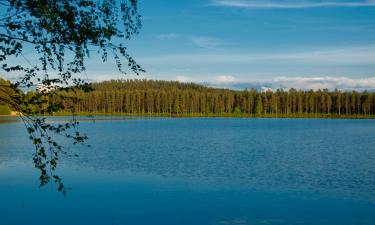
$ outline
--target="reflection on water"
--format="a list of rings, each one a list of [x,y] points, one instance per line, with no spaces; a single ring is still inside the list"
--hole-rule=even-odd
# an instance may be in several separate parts
[[[11,123],[16,123],[21,122],[18,117],[12,117],[4,116],[0,116],[0,124]]]
[[[106,224],[302,224],[375,224],[375,137],[375,123],[370,120],[304,120],[252,119],[153,119],[149,120],[120,118],[116,120],[102,119],[95,122],[83,121],[80,129],[89,135],[91,148],[78,147],[69,150],[79,152],[80,158],[64,159],[61,171],[64,181],[74,188],[66,199],[55,193],[53,187],[39,190],[37,186],[37,171],[33,170],[30,157],[31,149],[21,123],[0,125],[0,198],[5,204],[0,205],[0,217],[2,212],[6,215],[0,224],[48,224],[31,217],[36,210],[46,211],[51,217],[65,215],[57,224]],[[28,220],[24,223],[15,216],[22,212]]]

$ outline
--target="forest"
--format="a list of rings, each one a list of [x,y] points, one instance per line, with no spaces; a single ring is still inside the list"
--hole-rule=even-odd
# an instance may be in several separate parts
[[[10,82],[5,80],[0,77],[0,115],[7,115],[11,113],[11,109],[9,103],[9,95],[11,95],[13,94],[8,87],[9,85],[10,87]]]
[[[369,118],[375,115],[375,93],[366,91],[362,92],[351,91],[345,92],[338,90],[330,91],[326,89],[322,90],[294,90],[258,91],[253,89],[249,90],[233,90],[207,87],[199,84],[173,81],[145,80],[136,79],[134,80],[114,80],[91,84],[93,91],[87,92],[79,91],[62,93],[66,96],[77,98],[79,101],[63,101],[63,109],[74,108],[74,112],[78,114],[109,115],[146,115],[195,116],[232,116],[255,117],[357,117]],[[52,96],[48,101],[56,101]]]

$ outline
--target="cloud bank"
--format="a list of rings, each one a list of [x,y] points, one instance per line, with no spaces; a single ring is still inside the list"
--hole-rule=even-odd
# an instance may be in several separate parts
[[[278,9],[291,9],[314,8],[326,8],[331,7],[329,8],[346,7],[375,7],[375,1],[371,0],[363,1],[308,1],[295,1],[289,0],[285,1],[255,0],[211,0],[211,4],[215,6],[231,7],[242,8],[251,8],[268,9],[266,8],[273,9],[271,8]]]
[[[220,78],[219,80],[215,79],[211,82],[204,83],[209,86],[236,89],[247,89],[268,90],[272,90],[283,89],[288,90],[294,88],[300,90],[310,90],[327,89],[331,90],[338,89],[344,91],[352,91],[350,90],[362,91],[366,90],[371,91],[375,91],[375,77],[363,78],[358,79],[345,77],[328,77],[330,76],[322,77],[277,77],[272,79],[264,80],[241,81],[232,76],[226,76],[231,78],[228,82],[223,82]]]

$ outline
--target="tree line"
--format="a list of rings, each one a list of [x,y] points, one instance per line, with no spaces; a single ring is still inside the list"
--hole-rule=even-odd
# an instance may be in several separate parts
[[[11,113],[10,103],[9,105],[10,98],[9,95],[11,95],[13,91],[9,88],[8,87],[10,86],[10,82],[0,78],[0,115],[7,115]]]
[[[182,115],[232,115],[239,114],[253,116],[280,116],[291,117],[300,115],[319,116],[370,116],[375,114],[375,93],[366,91],[360,92],[355,91],[345,92],[338,90],[330,91],[326,89],[322,90],[298,90],[294,89],[270,91],[244,90],[236,90],[213,88],[193,83],[183,83],[175,81],[143,80],[114,80],[91,84],[93,91],[89,92],[78,91],[63,93],[67,97],[77,97],[78,101],[73,103],[63,99],[63,109],[74,108],[75,113],[110,114],[159,114]],[[52,97],[49,101],[55,101]]]

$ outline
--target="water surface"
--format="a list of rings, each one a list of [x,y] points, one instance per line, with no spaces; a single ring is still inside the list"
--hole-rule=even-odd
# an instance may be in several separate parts
[[[176,224],[375,224],[375,121],[369,120],[264,119],[195,118],[190,119],[142,118],[102,118],[93,122],[83,120],[80,127],[90,138],[89,143],[92,147],[69,147],[69,151],[79,154],[79,158],[61,158],[59,174],[72,189],[66,197],[61,196],[53,185],[38,189],[38,175],[31,162],[32,147],[26,137],[22,123],[0,123],[0,225],[38,224]],[[65,118],[52,118],[58,122]]]

